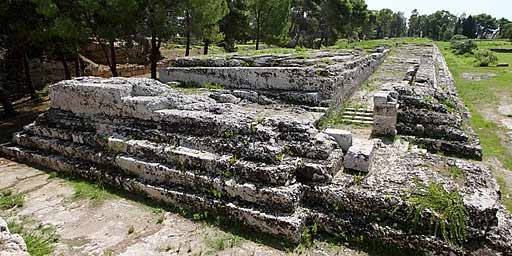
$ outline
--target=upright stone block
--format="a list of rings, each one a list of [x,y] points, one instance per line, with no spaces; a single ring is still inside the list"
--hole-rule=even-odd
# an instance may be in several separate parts
[[[374,122],[372,131],[374,135],[387,136],[393,136],[397,134],[396,128],[398,107],[397,98],[396,92],[388,91],[378,91],[374,96]]]

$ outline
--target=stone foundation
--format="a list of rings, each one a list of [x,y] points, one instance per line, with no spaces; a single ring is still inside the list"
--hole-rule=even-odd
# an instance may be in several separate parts
[[[361,51],[317,52],[312,53],[307,57],[299,57],[291,54],[285,55],[231,56],[224,58],[211,59],[191,58],[179,58],[173,63],[173,67],[165,68],[160,71],[160,80],[164,82],[179,81],[187,83],[196,83],[200,84],[211,83],[223,85],[227,89],[253,91],[268,97],[284,101],[313,106],[328,106],[332,101],[340,106],[355,90],[379,65],[387,54],[388,50],[381,49],[377,52],[368,54]]]
[[[370,151],[355,140],[345,153],[334,138],[314,127],[315,121],[289,112],[279,115],[259,116],[261,110],[241,100],[226,102],[225,98],[212,96],[217,91],[208,91],[203,94],[185,94],[149,79],[121,79],[81,78],[57,83],[51,87],[51,109],[14,136],[13,143],[0,147],[0,152],[19,161],[78,176],[146,196],[151,199],[200,212],[211,213],[266,234],[298,243],[306,227],[315,224],[324,232],[378,240],[394,246],[445,255],[465,255],[482,248],[505,253],[512,253],[510,249],[512,223],[500,204],[498,187],[489,170],[471,162],[409,151],[400,145],[385,145],[377,140],[373,142]],[[430,218],[424,220],[411,229],[412,221],[407,197],[419,189],[418,182],[426,184],[432,181],[440,182],[449,191],[458,190],[462,196],[469,215],[466,230],[466,242],[460,245],[451,244],[438,234],[432,234],[429,228]],[[464,173],[465,182],[459,183],[442,174],[442,170],[454,165]],[[367,172],[365,176],[351,175],[350,169]],[[351,165],[350,159],[363,160]]]

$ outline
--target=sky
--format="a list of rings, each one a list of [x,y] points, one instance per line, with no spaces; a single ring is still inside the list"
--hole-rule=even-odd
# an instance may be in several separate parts
[[[431,14],[438,10],[447,10],[458,16],[464,12],[468,15],[473,14],[487,13],[499,19],[504,17],[512,21],[512,0],[366,0],[369,9],[373,10],[377,10],[385,8],[388,8],[394,11],[400,11],[404,12],[405,16],[409,18],[411,11],[417,8],[420,14]]]

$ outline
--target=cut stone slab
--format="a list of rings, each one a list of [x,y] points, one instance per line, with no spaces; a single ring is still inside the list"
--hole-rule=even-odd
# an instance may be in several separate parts
[[[374,146],[374,142],[366,140],[354,140],[353,145],[348,149],[347,153],[344,158],[344,167],[349,170],[357,171],[362,172],[369,172]]]
[[[352,133],[349,131],[338,129],[327,128],[324,132],[334,138],[337,143],[341,148],[344,152],[347,152],[348,150],[352,145]]]

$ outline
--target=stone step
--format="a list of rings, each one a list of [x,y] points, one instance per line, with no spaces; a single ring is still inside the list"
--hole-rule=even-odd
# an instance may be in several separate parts
[[[359,112],[372,113],[373,113],[373,109],[369,109],[357,108],[348,107],[343,110],[345,111]]]
[[[229,176],[244,181],[259,183],[265,184],[269,186],[277,186],[291,184],[295,183],[295,173],[298,169],[297,165],[293,163],[277,165],[269,165],[242,160],[237,160],[231,163],[229,158],[216,156],[210,153],[201,154],[196,151],[184,148],[177,150],[169,150],[168,157],[175,160],[167,162],[176,169],[183,170],[196,170],[205,172],[211,176],[218,177]],[[155,156],[159,150],[165,150],[161,147],[151,148],[151,143],[141,144],[132,141],[126,142],[113,138],[109,138],[110,146],[107,153],[97,150],[93,147],[77,144],[56,139],[51,139],[19,133],[12,138],[16,144],[29,148],[55,152],[64,156],[103,165],[114,164],[115,156],[119,154],[127,154],[150,159],[158,159],[160,163],[163,158]]]
[[[362,116],[373,117],[373,112],[371,113],[367,112],[351,111],[345,111],[344,110],[343,115],[352,116]]]
[[[303,208],[299,208],[291,214],[281,214],[267,213],[257,208],[237,205],[233,202],[228,202],[214,197],[197,194],[191,194],[176,188],[153,186],[139,180],[122,176],[85,164],[69,160],[62,156],[46,155],[39,152],[16,146],[3,145],[0,149],[0,154],[16,158],[21,162],[44,167],[56,171],[79,176],[86,179],[115,187],[165,203],[202,213],[206,211],[218,215],[225,216],[231,220],[259,231],[267,234],[285,239],[295,243],[300,242],[308,215],[308,210]]]
[[[342,122],[350,124],[368,125],[373,125],[373,121],[364,121],[358,120],[346,119],[342,119]]]
[[[173,184],[183,186],[188,190],[197,190],[203,193],[212,193],[235,200],[236,199],[255,204],[264,207],[268,207],[274,211],[293,212],[300,201],[301,190],[301,186],[297,184],[289,186],[275,187],[259,186],[249,183],[240,183],[236,180],[230,177],[213,177],[192,172],[173,169],[160,163],[151,162],[129,156],[118,155],[114,160],[117,166],[129,174],[134,175],[154,185],[166,185]]]
[[[373,117],[363,116],[357,116],[343,115],[343,119],[350,120],[368,121],[373,121]]]

